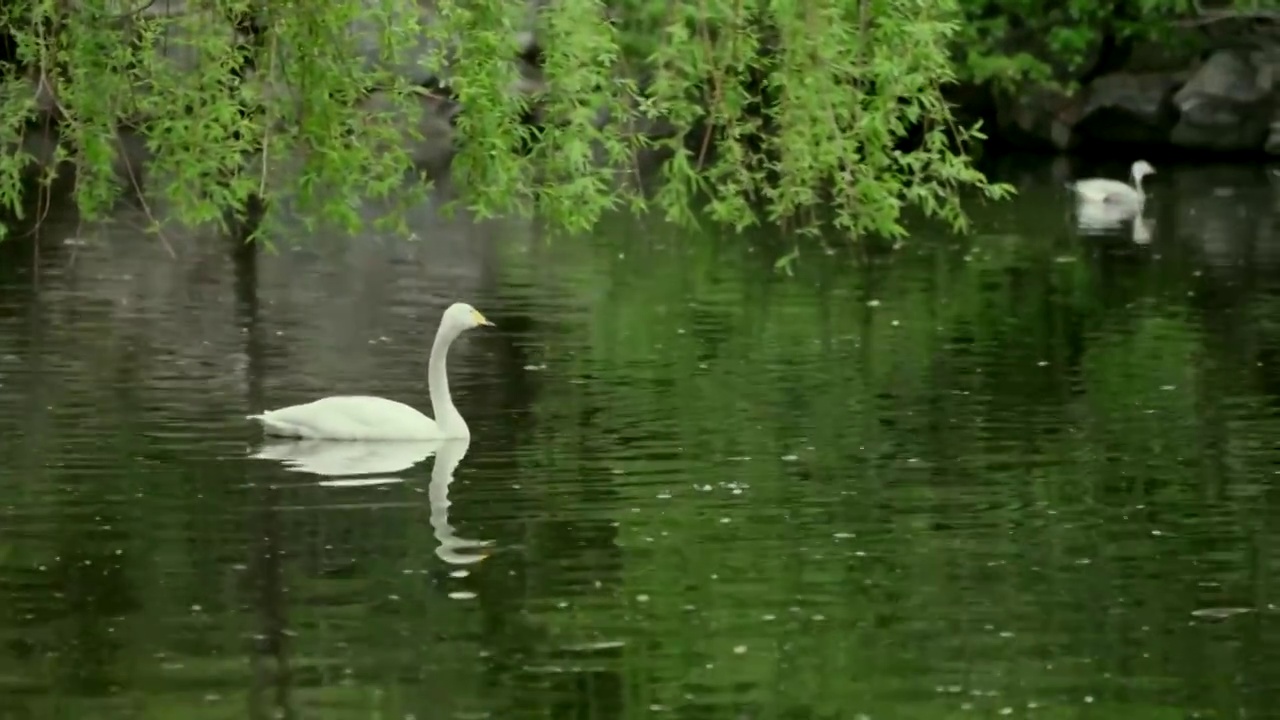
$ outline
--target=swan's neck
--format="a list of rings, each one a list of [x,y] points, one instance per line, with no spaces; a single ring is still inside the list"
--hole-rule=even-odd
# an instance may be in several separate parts
[[[1142,176],[1135,174],[1133,177],[1134,187],[1139,197],[1144,196],[1144,191],[1142,185]]]
[[[457,332],[451,332],[442,327],[438,331],[432,347],[428,370],[428,383],[434,418],[443,435],[454,437],[469,437],[469,432],[465,423],[452,401],[448,385],[446,358],[450,346],[457,336]]]

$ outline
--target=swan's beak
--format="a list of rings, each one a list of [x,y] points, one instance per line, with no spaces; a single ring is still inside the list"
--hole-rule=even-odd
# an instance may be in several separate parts
[[[494,327],[494,323],[490,322],[483,314],[477,310],[473,312],[473,319],[477,326],[483,326]]]

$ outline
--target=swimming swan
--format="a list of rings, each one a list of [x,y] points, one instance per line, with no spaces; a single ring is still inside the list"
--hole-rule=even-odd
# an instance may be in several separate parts
[[[245,418],[260,421],[268,434],[291,437],[338,440],[413,440],[470,439],[469,428],[451,400],[446,371],[446,355],[451,344],[462,332],[481,326],[494,326],[478,310],[465,303],[455,303],[444,312],[432,347],[428,369],[428,385],[435,420],[400,402],[372,396],[330,396],[311,402],[263,412]]]
[[[1082,203],[1097,203],[1120,206],[1135,210],[1141,207],[1145,197],[1142,186],[1142,178],[1157,172],[1146,160],[1136,160],[1131,167],[1132,186],[1119,181],[1107,178],[1088,178],[1077,181],[1068,186],[1076,192],[1077,196]]]

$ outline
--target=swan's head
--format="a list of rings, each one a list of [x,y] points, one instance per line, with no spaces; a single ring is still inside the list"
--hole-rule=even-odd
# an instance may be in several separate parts
[[[1131,175],[1134,180],[1139,181],[1148,175],[1157,173],[1154,167],[1145,160],[1136,160],[1131,167]]]
[[[467,303],[458,302],[447,308],[442,319],[442,325],[455,333],[459,333],[482,326],[492,327],[493,323],[487,320],[482,313]]]

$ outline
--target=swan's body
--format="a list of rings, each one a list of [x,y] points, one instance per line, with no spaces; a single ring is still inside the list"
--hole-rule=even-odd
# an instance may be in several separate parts
[[[1081,204],[1087,205],[1094,204],[1106,205],[1133,212],[1140,210],[1146,197],[1142,187],[1142,178],[1155,172],[1154,168],[1144,160],[1137,160],[1131,167],[1131,177],[1133,185],[1107,178],[1088,178],[1077,181],[1069,185],[1075,192]]]
[[[405,403],[374,396],[328,396],[308,403],[284,407],[248,417],[261,421],[268,434],[279,436],[314,439],[417,441],[443,438],[439,423]]]
[[[336,440],[377,440],[414,441],[470,438],[469,429],[450,398],[445,359],[450,345],[463,332],[475,327],[492,325],[481,313],[465,303],[455,303],[445,311],[434,341],[429,361],[428,382],[434,419],[403,403],[378,397],[353,395],[327,397],[314,401],[247,416],[261,423],[268,434],[288,437]]]
[[[1127,207],[1114,204],[1100,203],[1079,203],[1075,210],[1075,221],[1078,230],[1088,235],[1105,234],[1110,234],[1123,228],[1125,224],[1135,219],[1136,214]]]

